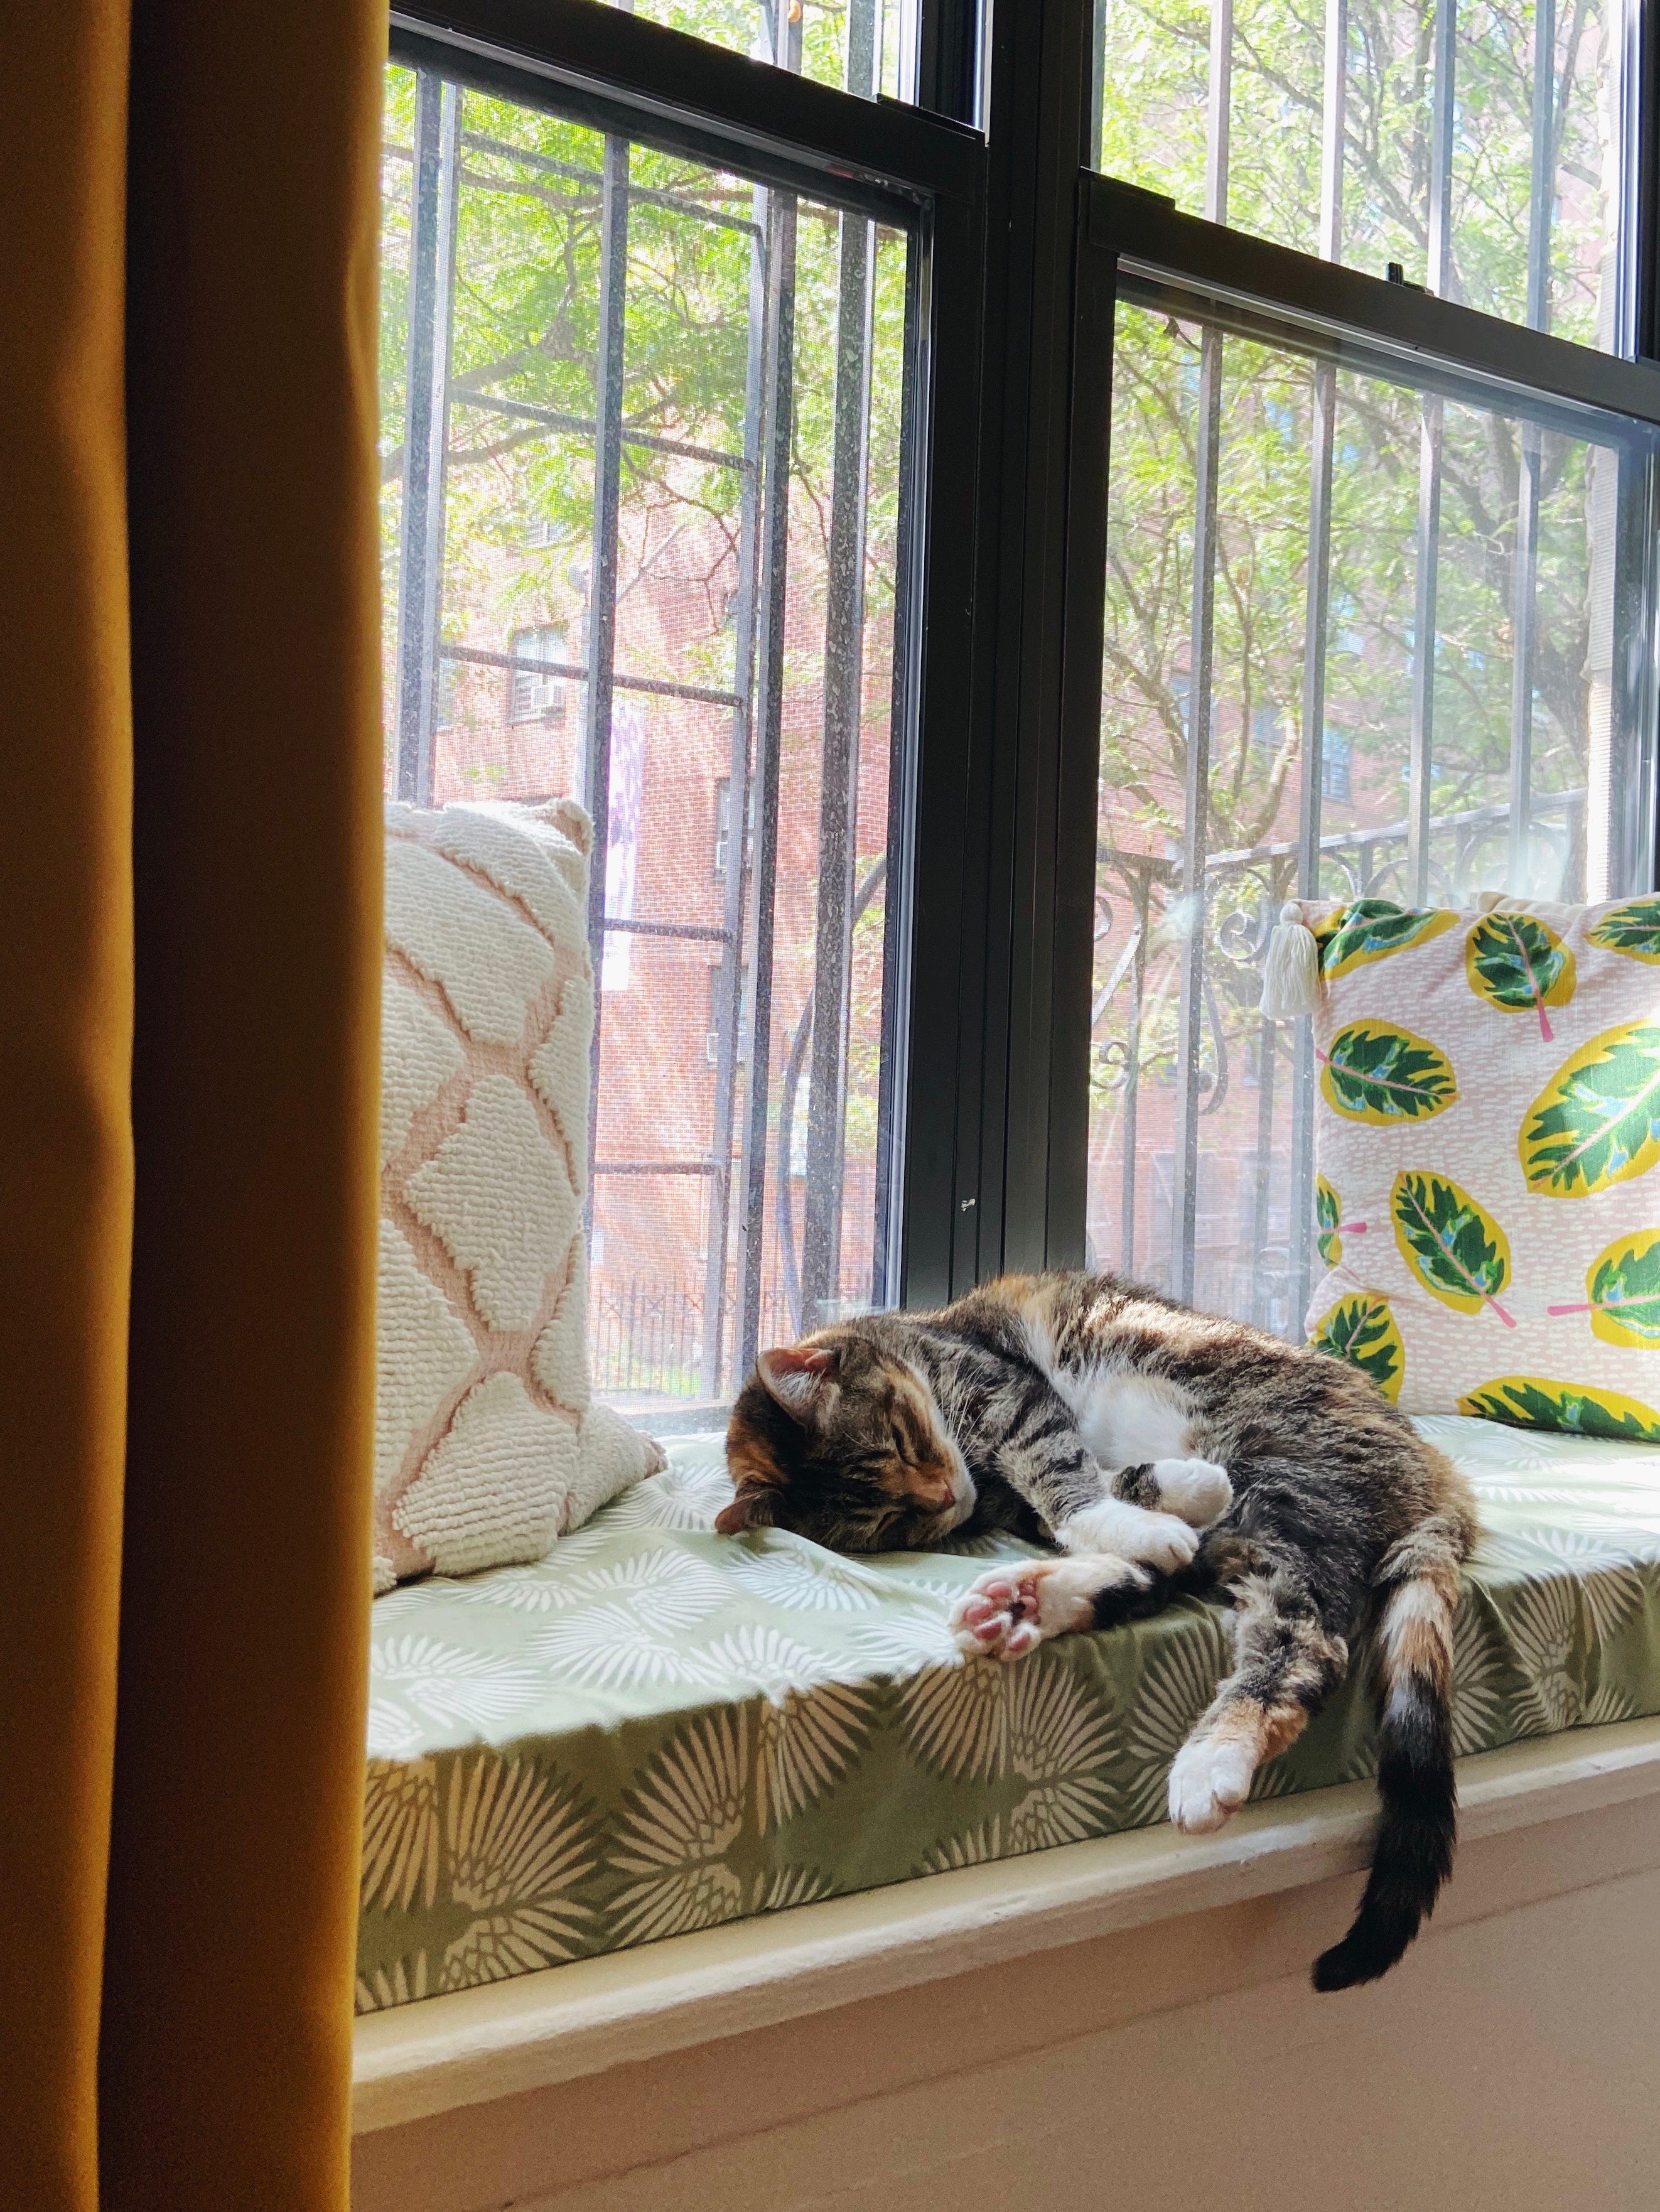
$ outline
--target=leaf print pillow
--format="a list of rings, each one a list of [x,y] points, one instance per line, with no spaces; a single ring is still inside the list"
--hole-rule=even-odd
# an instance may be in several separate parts
[[[1472,910],[1407,908],[1377,897],[1302,908],[1318,948],[1322,989],[1314,1020],[1316,1158],[1309,1239],[1323,1270],[1310,1301],[1308,1340],[1361,1368],[1404,1411],[1464,1414],[1572,1433],[1660,1443],[1660,897],[1649,896],[1579,908],[1487,896]]]

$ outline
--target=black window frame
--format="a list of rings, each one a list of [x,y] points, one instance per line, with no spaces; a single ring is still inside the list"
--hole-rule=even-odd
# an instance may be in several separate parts
[[[903,1041],[888,1102],[896,1133],[890,1296],[913,1307],[939,1302],[1005,1268],[1082,1264],[1087,1158],[1089,1025],[1113,318],[1120,265],[1165,270],[1192,286],[1251,295],[1510,384],[1660,422],[1660,11],[1645,10],[1639,76],[1636,362],[1597,353],[1177,211],[1172,203],[1089,170],[1098,62],[1093,0],[923,0],[915,106],[840,92],[588,0],[407,0],[392,10],[392,59],[644,142],[906,222],[913,228],[918,347],[907,396],[915,412],[905,722],[910,733],[886,957]]]

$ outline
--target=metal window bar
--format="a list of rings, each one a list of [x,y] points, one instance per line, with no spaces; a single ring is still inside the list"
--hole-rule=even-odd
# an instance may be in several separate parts
[[[879,1310],[897,1300],[902,1280],[895,1229],[896,1135],[901,1113],[901,1062],[897,1027],[903,989],[902,969],[905,951],[903,889],[909,850],[909,778],[899,771],[897,759],[891,763],[882,890],[885,908],[882,974],[883,1021],[878,1085],[873,1235],[871,1285],[872,1304]],[[915,491],[910,471],[901,473],[897,520],[890,728],[897,733],[908,726],[918,632],[909,583],[918,552]],[[918,384],[909,357],[901,394],[900,451],[911,454],[917,447]],[[919,325],[920,258],[907,257],[904,329],[914,334]]]
[[[437,646],[444,536],[450,342],[456,228],[460,95],[455,86],[423,72],[417,78],[410,252],[409,314],[399,591],[398,678],[395,786],[399,799],[423,806],[431,804],[433,752],[440,680]]]
[[[842,1181],[863,661],[865,505],[874,277],[874,227],[865,216],[844,210],[840,222],[818,847],[818,866],[806,1168],[801,1263],[802,1324],[809,1329],[828,1320],[840,1298]],[[874,94],[876,0],[853,0],[848,16],[848,89],[864,97]]]
[[[1426,392],[1420,402],[1420,480],[1416,541],[1412,698],[1408,766],[1408,896],[1420,903],[1428,895],[1438,568],[1445,403],[1440,395]],[[1455,111],[1456,0],[1435,0],[1427,264],[1427,289],[1445,298],[1453,289],[1450,203]],[[1311,1236],[1311,1223],[1304,1223],[1303,1234]]]
[[[570,163],[480,132],[463,132],[462,143],[466,147],[502,156],[544,173],[602,187],[605,172]],[[629,182],[629,195],[631,203],[654,204],[714,225],[756,234],[757,227],[753,218],[736,216],[669,191]]]
[[[603,1030],[603,963],[608,866],[610,776],[620,516],[626,307],[629,146],[626,138],[606,136],[602,207],[599,344],[596,370],[597,436],[591,585],[587,640],[588,671],[583,798],[593,825],[589,893],[589,947],[596,987],[590,1097],[587,1225],[591,1234],[595,1149],[598,1142],[600,1057]]]
[[[1196,442],[1196,482],[1184,793],[1182,933],[1183,944],[1177,1024],[1177,1089],[1173,1216],[1172,1289],[1183,1299],[1191,1298],[1198,1195],[1202,1027],[1205,994],[1206,858],[1213,723],[1215,560],[1224,360],[1223,332],[1208,321],[1201,330]],[[1213,9],[1207,132],[1206,216],[1213,222],[1226,222],[1232,33],[1232,0],[1216,0]]]
[[[1301,723],[1301,782],[1295,884],[1300,896],[1319,896],[1332,502],[1336,404],[1336,366],[1319,360],[1311,375],[1310,483]],[[1313,1222],[1315,1066],[1310,1025],[1299,1023],[1292,1033],[1292,1136],[1289,1194],[1290,1328],[1300,1342],[1308,1299]],[[1341,259],[1347,100],[1347,0],[1327,0],[1324,64],[1320,252],[1326,261]],[[1260,1261],[1268,1238],[1274,1076],[1277,1063],[1279,1024],[1263,1020],[1256,1192],[1254,1216],[1255,1318],[1266,1323],[1267,1285]]]
[[[451,403],[544,425],[550,430],[591,437],[599,434],[596,421],[534,404],[502,398],[458,386],[451,393]],[[622,445],[640,447],[733,470],[741,470],[746,465],[744,458],[623,425],[617,434]]]
[[[762,379],[762,477],[757,592],[757,723],[754,764],[755,812],[750,1067],[739,1175],[736,1374],[747,1373],[759,1348],[770,1063],[775,878],[777,858],[788,547],[789,480],[793,423],[797,201],[793,191],[775,191],[768,195],[764,308],[765,349]],[[763,31],[772,62],[799,75],[802,52],[801,11],[776,0],[762,0]],[[733,821],[745,822],[748,794],[733,784]]]
[[[710,1401],[720,1397],[724,1378],[727,1265],[733,1209],[733,1146],[744,983],[741,949],[753,855],[750,834],[754,665],[760,538],[757,494],[768,335],[767,324],[769,232],[765,216],[769,193],[758,186],[754,190],[745,367],[744,488],[739,516],[739,589],[734,617],[734,659],[737,688],[731,726],[727,785],[727,859],[724,881],[723,951],[719,978],[715,1095],[705,1268],[702,1389]]]
[[[486,649],[451,645],[441,648],[438,656],[441,662],[499,667],[510,672],[526,671],[587,684],[590,672],[588,665],[542,660]],[[728,707],[740,703],[740,695],[734,691],[619,672],[613,668],[611,679],[612,690],[629,690]]]
[[[759,1347],[770,1065],[775,878],[777,860],[788,541],[789,472],[793,425],[796,207],[795,194],[781,191],[769,194],[766,301],[767,357],[764,375],[763,479],[757,600],[758,719],[754,771],[756,787],[751,1054],[739,1177],[737,1373],[748,1372]],[[800,22],[788,26],[787,47],[800,68]],[[747,797],[734,792],[734,806]]]
[[[1513,548],[1511,607],[1512,662],[1510,747],[1511,808],[1506,886],[1515,895],[1527,890],[1530,860],[1529,805],[1532,770],[1533,708],[1541,441],[1537,425],[1525,424],[1519,434],[1517,510]],[[1535,0],[1529,222],[1526,320],[1530,327],[1543,331],[1549,326],[1549,281],[1557,151],[1556,0]]]

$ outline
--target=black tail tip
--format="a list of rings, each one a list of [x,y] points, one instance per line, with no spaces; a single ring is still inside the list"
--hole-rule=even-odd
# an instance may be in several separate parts
[[[1329,1993],[1352,1987],[1374,1977],[1365,1971],[1360,1961],[1354,1957],[1348,1943],[1344,1942],[1332,1947],[1320,1955],[1314,1963],[1310,1977],[1313,1988],[1318,1993]]]
[[[1315,1960],[1310,1977],[1313,1988],[1319,1993],[1330,1993],[1361,1985],[1379,1979],[1399,1961],[1417,1929],[1408,1931],[1394,1930],[1379,1941],[1382,1932],[1354,1928],[1341,1942],[1325,1951]]]

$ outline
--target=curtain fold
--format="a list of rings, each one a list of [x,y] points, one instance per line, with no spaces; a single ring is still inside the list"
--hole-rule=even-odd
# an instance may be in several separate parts
[[[95,2074],[114,1711],[131,1177],[127,1097],[131,1019],[131,766],[122,374],[125,29],[123,7],[94,0],[10,9],[0,25],[8,113],[0,137],[0,617],[5,686],[0,709],[0,1507],[7,1537],[0,1661],[0,2202],[43,2212],[95,2203]]]
[[[0,1629],[0,2203],[39,2211],[344,2211],[348,2198],[350,2008],[368,1626],[381,847],[374,290],[384,6],[356,0],[255,8],[246,0],[59,0],[0,18],[0,64],[11,93],[3,148],[5,313],[0,316],[0,607],[10,682],[0,738],[0,1179],[5,1198],[0,1474],[16,1577]]]

